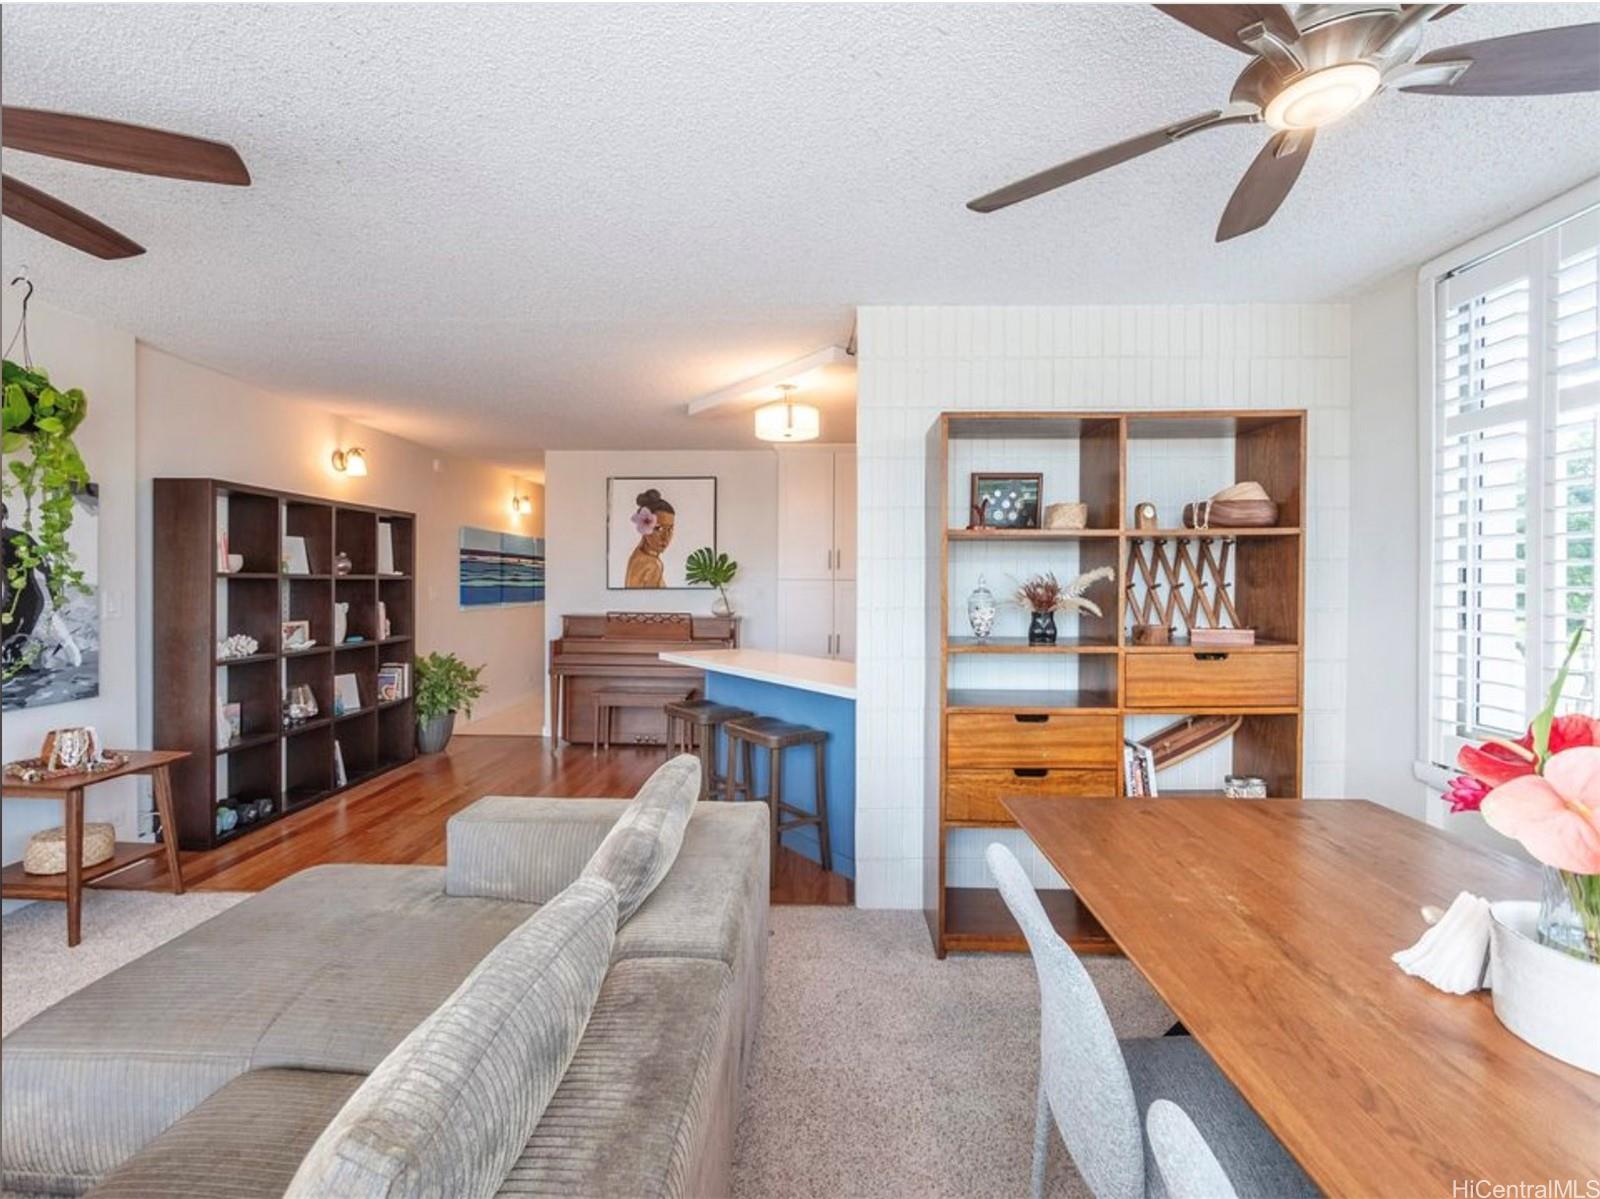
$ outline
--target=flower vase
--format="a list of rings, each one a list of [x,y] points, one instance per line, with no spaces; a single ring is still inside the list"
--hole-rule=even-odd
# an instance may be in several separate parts
[[[717,596],[713,599],[711,607],[712,614],[719,617],[730,617],[734,615],[734,611],[725,591],[719,588]]]
[[[1536,934],[1541,943],[1600,966],[1600,875],[1581,875],[1546,865],[1542,867],[1542,893]]]
[[[1031,617],[1028,633],[1028,644],[1033,645],[1054,645],[1058,639],[1054,613],[1049,611],[1040,612],[1034,611]]]

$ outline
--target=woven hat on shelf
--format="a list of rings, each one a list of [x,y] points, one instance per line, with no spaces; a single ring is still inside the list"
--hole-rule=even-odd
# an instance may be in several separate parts
[[[29,839],[23,859],[24,873],[35,875],[53,875],[66,873],[66,833],[63,827],[54,827],[37,832]],[[116,838],[114,824],[100,822],[85,823],[83,838],[82,867],[87,868],[110,859],[115,851]]]

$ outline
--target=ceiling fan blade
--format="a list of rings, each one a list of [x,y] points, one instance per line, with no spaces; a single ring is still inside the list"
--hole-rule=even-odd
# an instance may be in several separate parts
[[[1403,91],[1425,94],[1495,96],[1544,95],[1600,91],[1600,22],[1535,31],[1450,46],[1430,52],[1417,60],[1418,67],[1437,62],[1468,60],[1473,64],[1453,83],[1403,87]]]
[[[1262,227],[1271,219],[1294,185],[1308,156],[1314,140],[1314,130],[1278,132],[1263,148],[1244,175],[1229,201],[1218,227],[1216,241],[1220,243]]]
[[[966,206],[974,212],[987,213],[1042,194],[1152,151],[1201,129],[1249,118],[1224,118],[1220,111],[1214,110],[1100,149],[1091,153],[1057,165],[972,200]]]
[[[143,248],[115,230],[65,203],[8,175],[0,176],[0,212],[45,235],[79,250],[103,259],[127,258],[145,253]]]
[[[1196,4],[1155,4],[1155,8],[1195,30],[1223,44],[1247,54],[1255,55],[1256,51],[1238,37],[1239,32],[1256,24],[1264,24],[1270,32],[1286,42],[1293,42],[1298,36],[1298,30],[1287,9],[1275,4],[1258,5]]]
[[[5,105],[0,112],[0,143],[9,148],[101,167],[186,180],[243,186],[251,183],[249,172],[237,152],[227,144],[151,128],[85,116]]]

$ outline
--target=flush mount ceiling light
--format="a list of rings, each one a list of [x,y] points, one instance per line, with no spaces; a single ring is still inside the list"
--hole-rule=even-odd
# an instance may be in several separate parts
[[[1048,168],[970,201],[967,208],[986,214],[1038,196],[1207,130],[1264,123],[1275,131],[1236,186],[1217,227],[1216,240],[1222,242],[1260,228],[1270,221],[1294,186],[1320,128],[1349,115],[1383,89],[1432,96],[1539,96],[1600,91],[1600,22],[1535,30],[1422,51],[1428,22],[1447,17],[1464,6],[1373,1],[1361,4],[1158,4],[1153,7],[1200,34],[1250,57],[1226,98],[1209,109]],[[1135,48],[1128,61],[1142,64],[1148,57]]]
[[[334,471],[355,477],[362,477],[368,475],[368,468],[363,447],[356,446],[348,449],[336,449],[331,456]]]
[[[759,440],[775,442],[797,442],[817,439],[820,432],[820,411],[813,405],[793,401],[792,394],[796,387],[792,384],[782,384],[777,388],[783,395],[782,399],[758,408],[755,413],[755,435]]]
[[[1340,64],[1304,75],[1290,82],[1267,103],[1263,113],[1265,123],[1277,130],[1305,130],[1316,129],[1342,119],[1374,95],[1383,80],[1380,72],[1368,62],[1353,62]]]

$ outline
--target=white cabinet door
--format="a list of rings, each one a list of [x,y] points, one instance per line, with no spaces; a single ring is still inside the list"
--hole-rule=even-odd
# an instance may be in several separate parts
[[[833,508],[835,544],[836,548],[835,575],[842,579],[855,579],[856,572],[857,453],[853,450],[839,450],[834,455],[834,501]]]
[[[833,456],[831,452],[798,449],[780,451],[778,455],[778,575],[780,579],[827,579],[831,577],[835,547],[833,525]]]
[[[856,655],[856,585],[854,580],[841,580],[834,583],[834,629],[835,633],[834,656],[843,659],[853,661]]]
[[[789,580],[779,582],[779,624],[778,649],[782,652],[824,657],[830,654],[833,629],[833,583],[826,580]]]

